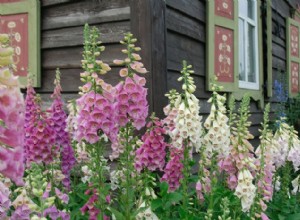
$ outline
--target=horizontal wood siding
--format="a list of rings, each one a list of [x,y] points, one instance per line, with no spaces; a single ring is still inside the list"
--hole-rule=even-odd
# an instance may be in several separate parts
[[[205,83],[206,76],[205,67],[206,58],[205,49],[206,38],[205,40],[206,31],[205,30],[206,26],[205,1],[193,0],[188,0],[184,1],[180,0],[167,0],[166,17],[167,41],[167,86],[168,90],[175,88],[175,89],[180,90],[182,85],[177,80],[180,74],[180,71],[182,67],[182,60],[186,60],[189,64],[193,65],[195,72],[193,76],[197,87],[196,94],[202,104],[200,110],[201,114],[208,114],[210,107],[206,102],[210,96],[210,92],[206,92]]]
[[[63,99],[66,101],[77,97],[78,87],[82,85],[79,77],[81,70],[81,63],[83,47],[83,28],[85,23],[99,27],[101,34],[101,40],[107,49],[102,53],[100,58],[105,62],[109,63],[112,67],[112,71],[102,77],[108,82],[114,85],[119,81],[119,68],[112,63],[113,59],[122,58],[125,56],[121,53],[122,46],[118,43],[123,37],[124,33],[130,31],[130,13],[129,0],[112,0],[108,1],[92,0],[42,0],[41,24],[42,70],[42,86],[36,90],[41,93],[45,106],[49,106],[51,102],[50,96],[53,90],[53,83],[55,75],[55,69],[60,67],[62,74],[62,79]]]
[[[287,78],[286,52],[286,17],[290,16],[291,5],[289,0],[273,0],[272,3],[272,53],[273,75],[273,97],[269,101],[275,106],[279,102],[278,98],[274,93],[274,84],[275,80],[280,81]],[[271,108],[274,110],[275,108]]]

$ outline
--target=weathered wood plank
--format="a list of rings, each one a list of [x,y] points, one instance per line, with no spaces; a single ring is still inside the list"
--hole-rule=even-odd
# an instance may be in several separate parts
[[[273,34],[272,37],[272,42],[283,47],[286,47],[286,42],[280,38],[276,36]]]
[[[73,2],[76,0],[41,0],[41,4],[43,7],[55,5],[65,3]]]
[[[285,41],[286,36],[285,29],[285,24],[286,23],[282,24],[280,22],[273,19],[272,24],[272,34],[277,37]]]
[[[196,87],[197,87],[195,93],[194,93],[197,98],[209,98],[211,95],[211,93],[206,91],[205,86],[205,77],[201,76],[193,75]],[[181,90],[182,82],[178,82],[177,79],[181,76],[180,73],[180,72],[171,71],[169,70],[167,74],[168,84],[168,91],[172,89],[176,89],[179,93]]]
[[[185,1],[179,0],[167,0],[166,3],[168,6],[173,8],[184,13],[189,16],[194,18],[200,21],[205,22],[206,20],[206,11],[205,2],[202,2],[198,0],[183,0]]]
[[[261,122],[263,122],[263,114],[261,113],[254,113],[250,115],[249,120],[250,122],[251,120],[251,126],[260,125]]]
[[[63,92],[68,92],[68,93],[72,92],[77,93],[78,91],[78,87],[83,85],[83,84],[80,79],[80,74],[83,70],[80,68],[76,69],[61,69],[61,83]],[[47,69],[42,71],[42,87],[36,90],[37,92],[42,93],[52,93],[54,88],[53,84],[55,77],[55,70],[47,70]],[[108,83],[112,84],[113,86],[117,84],[121,79],[120,75],[119,77],[119,72],[120,68],[118,67],[113,67],[111,71],[104,75],[101,75],[101,78],[105,80]]]
[[[273,56],[272,58],[273,68],[275,70],[286,70],[286,61],[285,59],[281,59],[277,57]]]
[[[84,25],[86,23],[93,24],[97,23],[110,22],[115,21],[128,20],[130,16],[130,9],[128,5],[128,0],[115,0],[99,2],[84,0],[86,1],[74,2],[68,4],[60,5],[56,7],[52,7],[46,8],[43,11],[42,29],[44,30]]]
[[[283,60],[287,59],[286,58],[286,48],[280,45],[273,43],[272,46],[272,52],[273,56],[275,56]]]
[[[65,48],[47,49],[42,51],[42,67],[45,69],[68,68],[72,68],[76,69],[81,67],[82,52],[83,48],[81,47],[68,47],[70,48]],[[125,57],[123,53],[121,53],[121,50],[124,49],[124,46],[119,44],[112,44],[108,46],[107,46],[105,51],[101,54],[100,59],[112,66],[115,66],[112,61],[115,59],[122,59]]]
[[[51,93],[40,93],[42,101],[42,106],[43,110],[49,109],[50,108],[53,101],[53,99],[51,97]],[[80,97],[79,96],[77,93],[70,93],[72,94],[66,93],[62,93],[62,100],[64,104],[64,109],[66,109],[66,105],[68,102],[69,101]]]
[[[273,10],[277,11],[282,17],[289,17],[290,15],[290,7],[287,1],[283,0],[272,0],[272,6]]]
[[[83,45],[83,26],[77,27],[71,27],[60,29],[43,31],[42,36],[42,49],[49,48],[64,47],[75,46],[79,46]],[[107,23],[95,25],[99,29],[101,34],[100,39],[103,43],[117,43],[123,39],[125,33],[130,31],[130,21],[123,21],[121,22]]]
[[[167,28],[175,32],[177,32],[188,37],[190,37],[196,40],[197,41],[205,42],[205,35],[206,33],[204,24],[194,20],[174,10],[170,9],[168,9],[166,15],[166,22]]]
[[[186,60],[189,64],[193,65],[193,69],[195,70],[195,74],[203,76],[205,76],[206,72],[205,67],[205,46],[203,43],[199,42],[193,40],[169,31],[167,34],[167,53],[168,59],[167,68],[170,70],[181,70],[182,66],[182,60]]]

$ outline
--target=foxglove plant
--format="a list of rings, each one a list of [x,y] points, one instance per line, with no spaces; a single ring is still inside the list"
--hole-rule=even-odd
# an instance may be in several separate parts
[[[229,122],[231,131],[234,136],[231,136],[231,144],[232,142],[231,150],[228,156],[224,160],[219,163],[220,169],[226,172],[228,176],[227,178],[227,182],[230,189],[235,190],[235,195],[241,200],[242,210],[244,212],[248,212],[253,204],[256,193],[256,187],[253,183],[254,177],[254,173],[256,169],[253,152],[253,147],[248,140],[254,137],[249,133],[248,128],[252,123],[248,122],[250,97],[247,94],[242,100],[241,105],[239,109],[239,116],[238,120],[235,120],[236,128],[232,122]],[[230,117],[231,119],[235,117],[230,112]],[[231,105],[230,111],[234,110]]]
[[[54,92],[52,95],[53,101],[50,112],[51,112],[51,118],[54,124],[56,144],[60,147],[61,165],[62,171],[65,177],[63,181],[63,185],[70,191],[70,172],[75,164],[75,160],[74,151],[71,145],[70,137],[66,129],[66,122],[67,116],[63,108],[63,103],[61,97],[60,73],[57,69],[56,74],[56,78],[54,82],[55,86]]]
[[[143,143],[141,147],[136,150],[135,167],[139,173],[144,169],[147,169],[151,171],[159,170],[162,171],[165,165],[166,147],[167,145],[164,140],[164,136],[166,133],[162,127],[162,123],[153,114],[150,121],[147,126],[149,130],[143,135],[142,139]]]
[[[226,115],[226,110],[225,105],[226,100],[225,96],[218,95],[218,93],[222,88],[215,84],[212,84],[212,89],[213,93],[212,96],[208,101],[208,103],[211,103],[211,111],[204,124],[204,126],[206,129],[206,133],[203,138],[203,146],[200,153],[201,156],[199,162],[199,180],[196,185],[197,194],[199,199],[203,202],[204,198],[202,193],[209,194],[209,209],[212,213],[213,209],[213,202],[215,187],[217,186],[218,178],[220,174],[218,167],[218,162],[222,160],[228,156],[230,151],[230,131],[228,123],[228,118]]]
[[[136,192],[138,187],[136,179],[137,173],[134,167],[135,155],[134,154],[138,139],[134,135],[135,130],[140,130],[146,123],[146,118],[148,114],[147,89],[144,87],[146,83],[146,79],[138,74],[145,74],[147,71],[141,62],[140,63],[141,57],[136,53],[142,49],[135,46],[136,39],[131,33],[127,33],[121,43],[123,45],[127,47],[121,51],[127,56],[124,60],[114,60],[114,63],[118,65],[125,65],[125,67],[119,71],[120,75],[125,80],[116,85],[116,116],[118,125],[120,130],[118,139],[121,141],[112,149],[114,150],[112,158],[119,156],[120,158],[120,166],[119,171],[125,176],[119,180],[119,185],[120,189],[123,193],[118,200],[118,205],[124,219],[129,219],[133,216],[136,217],[138,208],[133,210],[137,204]],[[116,211],[111,211],[116,215]]]
[[[0,34],[0,123],[0,173],[14,181],[18,185],[22,184],[22,178],[24,171],[24,166],[23,162],[24,154],[24,100],[20,90],[20,86],[17,77],[13,75],[12,71],[13,69],[13,48],[8,46],[9,40],[9,36],[4,34]]]
[[[170,159],[165,168],[161,181],[166,181],[169,185],[169,191],[175,191],[181,184],[183,197],[182,204],[182,209],[185,214],[182,218],[188,218],[189,208],[189,197],[188,180],[190,176],[191,163],[192,159],[192,152],[194,148],[197,152],[201,148],[202,140],[201,142],[202,126],[201,121],[202,117],[199,114],[200,108],[199,101],[194,94],[196,87],[193,79],[190,75],[194,73],[191,65],[187,65],[186,61],[183,61],[183,68],[181,72],[182,76],[177,81],[183,81],[182,90],[183,90],[182,94],[177,95],[174,91],[168,95],[171,99],[170,106],[166,108],[168,114],[170,113],[165,120],[170,126],[170,119],[174,114],[174,125],[166,129],[171,139],[170,154]],[[176,113],[172,110],[175,109]]]
[[[76,101],[77,105],[76,125],[75,136],[76,141],[81,144],[85,142],[87,145],[87,153],[90,157],[86,168],[92,173],[90,180],[89,188],[88,192],[93,192],[90,199],[82,209],[82,213],[89,212],[91,218],[99,215],[100,219],[104,219],[106,215],[108,205],[104,198],[108,195],[108,188],[106,176],[108,175],[107,161],[103,156],[105,144],[108,142],[108,137],[111,142],[116,142],[118,130],[114,114],[115,110],[114,99],[114,88],[110,85],[104,82],[99,76],[105,74],[110,70],[109,66],[98,59],[101,52],[105,49],[98,40],[100,35],[99,30],[95,27],[91,28],[87,25],[85,25],[84,32],[84,50],[83,54],[82,67],[85,71],[81,73],[81,79],[85,84],[80,89],[81,97]],[[92,203],[98,211],[97,215],[91,209],[85,209],[86,205],[90,206]]]
[[[68,212],[64,210],[60,210],[56,204],[60,206],[64,204],[68,204],[69,199],[68,195],[62,192],[55,186],[53,181],[49,182],[46,177],[45,172],[43,173],[43,167],[35,163],[31,163],[31,167],[27,171],[27,175],[25,178],[25,186],[15,191],[17,193],[21,191],[12,204],[15,208],[15,212],[13,213],[11,219],[29,219],[28,217],[29,215],[31,220],[37,217],[42,218],[50,217],[50,219],[56,219],[60,218],[63,220],[69,220],[70,216]],[[50,179],[54,178],[53,175]]]
[[[268,126],[269,120],[270,104],[267,104],[265,108],[264,115],[264,119],[262,125],[261,135],[260,137],[261,143],[256,150],[257,162],[256,164],[257,168],[255,183],[257,187],[257,191],[255,199],[254,204],[251,209],[252,216],[254,216],[257,218],[261,217],[262,218],[269,219],[265,213],[267,207],[266,203],[270,202],[272,200],[273,192],[273,186],[272,182],[275,171],[275,167],[273,161],[274,143],[273,145],[272,137],[273,135]]]
[[[55,132],[54,123],[47,113],[41,110],[41,102],[40,98],[37,94],[36,96],[29,96],[29,98],[33,98],[35,100],[27,100],[26,104],[35,103],[32,116],[25,126],[25,139],[26,159],[26,163],[29,167],[32,162],[41,164],[43,163],[48,164],[52,163],[56,159],[59,154],[59,148],[56,143],[56,134]],[[33,89],[31,85],[28,85],[27,90],[30,94]]]

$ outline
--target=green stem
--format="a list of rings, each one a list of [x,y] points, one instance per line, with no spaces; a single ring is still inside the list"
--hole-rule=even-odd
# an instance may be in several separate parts
[[[104,201],[101,196],[101,193],[104,193],[105,189],[104,191],[105,185],[103,173],[103,165],[101,159],[101,158],[103,154],[103,146],[101,142],[102,141],[98,141],[96,145],[96,157],[95,170],[98,170],[98,197],[99,207],[101,212],[100,216],[100,220],[103,220],[105,207]],[[106,196],[105,194],[104,196]]]
[[[189,203],[188,186],[188,182],[190,169],[189,162],[189,151],[188,142],[186,139],[185,144],[184,150],[183,167],[183,177],[182,181],[183,197],[183,209],[186,214],[184,219],[188,219],[188,215],[187,214],[189,211],[189,206],[188,208]]]
[[[125,128],[125,165],[126,178],[125,189],[126,191],[125,196],[126,194],[125,203],[125,219],[130,220],[130,204],[134,201],[130,201],[130,194],[129,196],[131,185],[132,187],[131,182],[132,182],[130,176],[131,178],[131,158],[130,154],[131,152],[130,139],[129,141],[130,135],[130,127],[129,123],[128,123]]]

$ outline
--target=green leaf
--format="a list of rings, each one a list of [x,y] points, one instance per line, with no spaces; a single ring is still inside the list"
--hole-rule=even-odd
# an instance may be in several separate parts
[[[157,208],[162,207],[162,203],[163,204],[161,199],[157,198],[159,199],[152,200],[151,204],[151,208],[154,212]]]
[[[169,187],[167,183],[165,182],[161,182],[160,187],[160,192],[161,196],[165,196],[164,195],[168,194],[168,189]]]
[[[168,195],[168,198],[169,202],[177,204],[175,203],[177,203],[181,200],[182,200],[183,197],[182,194],[175,192],[171,193]]]
[[[286,220],[299,220],[300,218],[300,213],[295,213],[297,214],[294,214],[287,216]]]
[[[278,214],[278,219],[281,220],[286,220],[285,216],[279,215]]]
[[[121,213],[115,209],[111,207],[109,209],[115,217],[116,219],[120,220],[125,219],[125,216]]]

